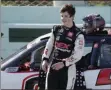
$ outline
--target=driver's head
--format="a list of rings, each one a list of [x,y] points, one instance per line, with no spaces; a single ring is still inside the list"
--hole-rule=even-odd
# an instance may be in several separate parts
[[[87,34],[92,33],[98,31],[102,31],[103,30],[105,25],[105,21],[103,17],[99,14],[92,14],[85,16],[83,19],[84,25],[83,23],[84,30]]]
[[[68,26],[73,23],[74,16],[76,11],[75,12],[75,7],[71,4],[66,4],[61,8],[60,12],[62,24],[65,26]]]

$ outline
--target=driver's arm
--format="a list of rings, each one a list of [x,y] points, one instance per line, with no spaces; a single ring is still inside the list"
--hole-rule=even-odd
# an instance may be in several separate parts
[[[71,56],[70,57],[66,59],[65,64],[67,66],[69,66],[79,61],[83,55],[85,42],[84,37],[84,35],[83,34],[79,34],[77,38],[76,37],[75,46]]]
[[[42,56],[42,60],[50,61],[49,60],[49,58],[51,54],[53,48],[54,42],[54,38],[53,29],[50,36],[50,37],[47,43],[46,42],[46,47],[45,48]]]
[[[95,65],[97,60],[98,60],[99,56],[100,52],[99,54],[100,46],[101,45],[100,42],[95,42],[93,46],[91,58],[91,65],[95,66],[93,65]]]

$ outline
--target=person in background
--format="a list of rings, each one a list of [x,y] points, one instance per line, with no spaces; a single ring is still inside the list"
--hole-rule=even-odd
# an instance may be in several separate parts
[[[107,30],[104,30],[105,25],[105,21],[103,17],[99,14],[90,14],[88,15],[83,18],[84,25],[83,23],[84,30],[83,30],[86,35],[111,35],[111,30],[105,31]],[[93,43],[91,56],[90,59],[91,60],[90,64],[88,68],[91,69],[93,69],[94,68],[96,64],[95,64],[97,61],[99,57],[100,52],[100,48],[103,41],[104,43],[104,40],[99,40],[101,41],[96,41]]]
[[[66,4],[61,8],[60,13],[62,23],[61,25],[57,25],[53,26],[53,27],[50,38],[49,39],[44,50],[44,52],[42,58],[42,68],[46,73],[47,71],[46,80],[45,89],[48,90],[65,90],[67,89],[72,90],[74,87],[76,76],[76,67],[75,63],[79,61],[81,58],[83,54],[84,50],[84,45],[85,41],[84,40],[84,36],[80,29],[76,27],[76,26],[73,20],[74,20],[75,12],[75,7],[72,7],[74,6],[70,4]]]

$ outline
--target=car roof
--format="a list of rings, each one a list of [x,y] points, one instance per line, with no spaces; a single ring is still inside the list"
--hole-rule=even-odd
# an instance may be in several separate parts
[[[91,35],[86,35],[87,38],[85,38],[89,41],[93,42],[95,40],[99,40],[103,38],[103,37],[107,38],[111,40],[111,36],[105,35],[95,35],[91,36],[93,35],[89,36]],[[47,39],[50,37],[51,33],[46,33],[48,34],[45,34],[41,36],[40,36],[27,44],[27,46],[28,46],[33,43],[37,43],[37,42],[42,40]],[[106,24],[105,29],[110,28],[111,30],[111,24]],[[81,24],[76,24],[80,27],[83,25]],[[89,37],[90,37],[90,38],[89,39]]]

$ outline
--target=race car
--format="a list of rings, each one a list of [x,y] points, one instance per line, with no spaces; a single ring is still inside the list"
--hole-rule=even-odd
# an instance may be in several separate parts
[[[37,90],[44,89],[45,81],[45,77],[46,73],[41,70],[41,59],[43,51],[45,47],[47,41],[50,36],[50,33],[47,34],[42,36],[41,36],[19,49],[19,50],[10,56],[5,59],[1,61],[1,89],[3,90],[3,89],[7,90],[8,89],[15,90],[19,89],[20,90]],[[77,76],[76,80],[75,89],[73,90],[81,90],[98,89],[103,90],[101,89],[110,90],[111,88],[111,36],[106,35],[98,36],[93,36],[87,35],[86,38],[85,51],[83,56],[79,62],[77,62]],[[110,51],[110,52],[109,56],[110,60],[106,60],[104,64],[101,59],[100,61],[99,59],[99,66],[93,69],[88,69],[89,64],[90,60],[87,59],[88,54],[90,53],[92,49],[92,45],[95,40],[99,40],[102,39],[106,40],[106,42],[102,44],[104,45],[108,44],[108,47],[105,48],[105,51]],[[103,64],[100,64],[101,63]]]

